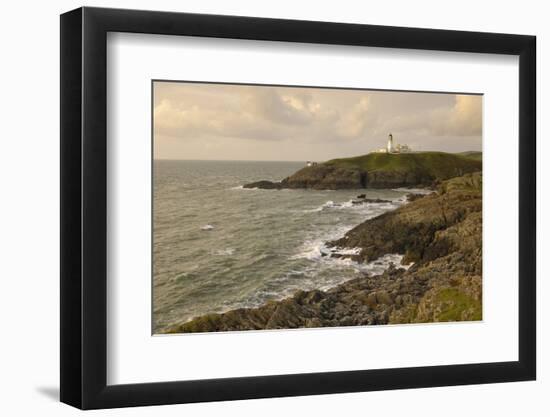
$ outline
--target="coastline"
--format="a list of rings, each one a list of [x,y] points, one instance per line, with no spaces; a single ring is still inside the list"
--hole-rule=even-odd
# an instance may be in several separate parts
[[[326,290],[299,291],[292,296],[278,301],[270,301],[260,307],[235,309],[224,313],[204,315],[168,328],[162,333],[177,333],[217,331],[364,325],[444,321],[481,320],[481,198],[482,178],[481,171],[443,181],[433,194],[411,197],[409,203],[371,219],[367,220],[348,231],[343,238],[326,243],[335,250],[327,256],[337,255],[361,263],[375,262],[379,258],[391,254],[403,254],[402,264],[413,264],[409,269],[390,267],[380,275],[363,275]]]
[[[469,155],[430,151],[432,152],[400,153],[391,154],[385,153],[371,153],[357,157],[336,159],[309,165],[300,169],[291,175],[279,181],[262,180],[243,185],[244,188],[256,188],[272,190],[291,189],[310,189],[323,190],[346,189],[390,189],[400,187],[432,187],[442,181],[469,173],[477,172],[482,169],[482,159]]]

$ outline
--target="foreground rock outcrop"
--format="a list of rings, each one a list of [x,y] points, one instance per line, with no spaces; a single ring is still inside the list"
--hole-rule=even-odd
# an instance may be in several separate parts
[[[233,310],[225,313],[202,316],[168,329],[167,333],[336,326],[371,325],[378,324],[482,320],[482,176],[479,172],[451,179],[440,184],[434,194],[418,197],[405,206],[364,222],[348,232],[343,238],[329,244],[333,246],[345,248],[360,248],[359,253],[348,256],[359,262],[372,261],[387,253],[403,253],[403,264],[415,263],[407,270],[391,266],[383,275],[373,276],[364,275],[326,291],[301,291],[289,298],[279,301],[273,301],[257,308]]]
[[[444,180],[469,173],[481,171],[482,163],[480,158],[473,158],[459,154],[455,154],[440,152],[424,152],[404,154],[378,154],[374,153],[352,158],[336,159],[319,164],[302,168],[295,173],[279,182],[263,180],[244,185],[244,188],[277,189],[354,189],[377,188],[416,187],[428,187]]]

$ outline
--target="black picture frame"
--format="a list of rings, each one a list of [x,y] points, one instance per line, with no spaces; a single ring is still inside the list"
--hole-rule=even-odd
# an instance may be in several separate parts
[[[536,376],[536,68],[536,38],[532,36],[288,20],[227,16],[95,8],[83,7],[61,15],[61,298],[61,401],[82,409],[90,409],[290,396],[534,380]],[[489,363],[265,376],[118,385],[107,385],[107,178],[106,42],[108,32],[119,32],[344,45],[516,55],[519,59],[519,354],[518,361]]]

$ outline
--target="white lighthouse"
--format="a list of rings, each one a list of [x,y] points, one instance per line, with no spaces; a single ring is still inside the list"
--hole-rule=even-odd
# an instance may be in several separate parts
[[[393,135],[390,133],[388,137],[387,148],[387,153],[392,153],[394,151],[393,144]]]
[[[395,144],[394,146],[393,140],[393,136],[391,133],[388,136],[387,146],[371,152],[375,153],[398,154],[403,153],[411,153],[412,149],[406,144]]]

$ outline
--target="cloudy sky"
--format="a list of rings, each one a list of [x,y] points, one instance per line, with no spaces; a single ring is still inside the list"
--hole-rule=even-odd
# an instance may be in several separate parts
[[[393,134],[395,143],[407,144],[418,151],[435,150],[453,152],[481,149],[482,123],[482,97],[473,95],[440,94],[358,90],[279,87],[169,82],[154,82],[154,159],[247,160],[313,160],[320,161],[340,157],[360,155],[385,146],[389,132]]]

